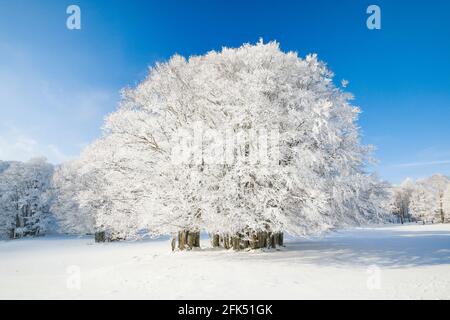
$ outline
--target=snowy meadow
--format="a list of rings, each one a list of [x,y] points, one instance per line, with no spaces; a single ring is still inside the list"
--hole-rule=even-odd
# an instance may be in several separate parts
[[[239,252],[212,247],[205,239],[203,248],[187,252],[170,252],[168,240],[95,244],[92,237],[84,238],[54,236],[0,242],[0,299],[231,299],[450,299],[450,224],[423,225],[415,224],[348,229],[332,233],[325,237],[298,240],[288,239],[285,248],[278,250]]]

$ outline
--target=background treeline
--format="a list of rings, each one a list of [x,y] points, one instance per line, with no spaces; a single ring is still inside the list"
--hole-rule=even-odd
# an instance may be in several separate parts
[[[70,162],[56,167],[42,159],[33,159],[27,162],[7,161],[0,161],[0,237],[13,239],[28,236],[43,235],[47,233],[90,234],[95,234],[95,218],[88,212],[83,212],[77,198],[76,182],[79,178],[73,167],[74,163]],[[392,214],[384,216],[383,222],[403,223],[408,222],[433,223],[445,223],[450,221],[450,179],[446,176],[437,174],[428,178],[416,180],[408,179],[398,185],[387,186],[389,197],[387,206]],[[212,244],[218,246],[221,241],[226,248],[233,248],[233,239],[216,235],[212,237]],[[184,234],[186,246],[199,235]],[[262,239],[260,234],[258,241],[267,241]],[[273,240],[282,243],[282,239]],[[268,244],[261,243],[260,247]]]
[[[424,223],[450,222],[450,181],[449,177],[439,174],[435,174],[430,177],[416,180],[406,179],[402,183],[391,188],[390,203],[390,209],[395,216],[397,221],[402,223],[406,222],[417,221]]]

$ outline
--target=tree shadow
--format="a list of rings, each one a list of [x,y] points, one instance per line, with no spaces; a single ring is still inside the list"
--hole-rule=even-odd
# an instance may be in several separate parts
[[[450,264],[450,232],[444,231],[392,231],[386,232],[382,231],[352,234],[338,233],[321,239],[311,239],[297,240],[286,243],[286,247],[278,251],[268,252],[257,251],[239,254],[233,258],[243,259],[246,254],[248,259],[294,264],[313,264],[323,266],[332,266],[345,268],[351,266],[363,266],[376,265],[380,267],[403,268],[422,266],[445,265]]]

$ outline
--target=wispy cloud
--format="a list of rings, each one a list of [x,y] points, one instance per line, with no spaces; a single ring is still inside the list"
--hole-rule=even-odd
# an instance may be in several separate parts
[[[392,167],[401,167],[405,168],[410,167],[420,167],[427,166],[446,165],[450,165],[450,160],[439,160],[435,161],[430,161],[416,162],[404,163],[392,165]]]

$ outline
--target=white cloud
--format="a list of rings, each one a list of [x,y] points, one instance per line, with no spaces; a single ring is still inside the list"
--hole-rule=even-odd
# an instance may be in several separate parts
[[[32,158],[39,157],[44,157],[53,163],[61,163],[74,157],[67,155],[54,145],[46,145],[40,143],[33,138],[23,133],[17,128],[11,125],[0,126],[0,160],[13,160],[26,161]]]

